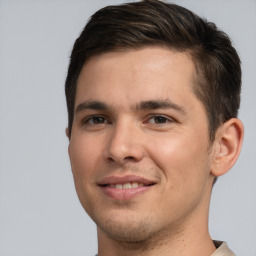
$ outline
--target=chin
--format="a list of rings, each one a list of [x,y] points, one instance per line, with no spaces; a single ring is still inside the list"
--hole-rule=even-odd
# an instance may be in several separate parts
[[[124,217],[120,220],[108,219],[103,219],[97,220],[95,221],[99,229],[109,237],[114,240],[121,242],[132,243],[139,243],[147,241],[153,237],[160,231],[159,226],[155,223],[148,219],[146,220],[145,218],[142,220],[126,219],[128,218]]]

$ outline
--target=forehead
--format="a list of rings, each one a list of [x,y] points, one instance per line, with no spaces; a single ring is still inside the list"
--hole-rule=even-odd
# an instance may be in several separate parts
[[[191,93],[194,79],[195,67],[190,55],[184,52],[179,52],[162,47],[147,47],[135,50],[127,50],[104,53],[93,57],[87,61],[82,69],[78,79],[75,106],[84,99],[108,101],[114,100],[116,96],[119,97],[119,101],[122,106],[126,102],[137,102],[154,98],[158,98],[162,100],[174,97],[178,98],[187,91]]]

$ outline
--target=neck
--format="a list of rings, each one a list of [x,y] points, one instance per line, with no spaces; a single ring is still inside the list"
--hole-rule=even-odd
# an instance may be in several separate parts
[[[200,225],[194,225],[191,227],[187,227],[178,231],[173,232],[168,228],[160,233],[149,239],[145,241],[131,242],[117,241],[107,236],[103,231],[98,228],[98,256],[130,256],[131,254],[141,256],[159,256],[157,255],[166,256],[188,256],[186,255],[195,256],[201,255],[210,256],[216,249],[209,235],[208,228],[204,228],[204,224],[201,219]]]

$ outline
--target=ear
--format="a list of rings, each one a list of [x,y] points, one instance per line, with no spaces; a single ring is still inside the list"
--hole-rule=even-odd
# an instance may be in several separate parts
[[[65,132],[67,137],[68,137],[69,141],[70,140],[71,134],[69,128],[66,128]]]
[[[212,175],[217,177],[222,175],[229,171],[235,163],[240,153],[243,139],[244,131],[243,125],[241,121],[236,118],[232,118],[219,127],[216,133],[216,136],[214,144],[213,158],[211,172]]]

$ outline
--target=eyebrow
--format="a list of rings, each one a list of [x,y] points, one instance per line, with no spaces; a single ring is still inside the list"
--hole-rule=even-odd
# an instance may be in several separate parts
[[[86,101],[81,103],[76,107],[75,112],[76,113],[77,113],[87,109],[100,110],[107,110],[108,108],[107,104],[103,103],[104,102],[94,101]]]
[[[186,113],[184,109],[180,106],[168,99],[166,100],[153,100],[143,101],[135,105],[134,109],[137,111],[149,110],[164,109],[173,109],[184,114]],[[96,110],[105,110],[103,111],[109,110],[109,106],[105,103],[100,101],[86,101],[81,103],[76,107],[75,112],[76,113],[89,109]]]
[[[142,110],[148,110],[165,109],[170,109],[170,108],[178,111],[184,114],[186,113],[184,109],[180,106],[168,99],[166,100],[155,100],[143,101],[136,105],[135,108],[135,109],[139,111]]]

